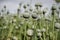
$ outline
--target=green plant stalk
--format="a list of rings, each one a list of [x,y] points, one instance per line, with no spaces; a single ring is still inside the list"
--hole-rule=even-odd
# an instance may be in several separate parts
[[[53,25],[52,24],[53,30],[53,40],[54,40],[54,25],[55,15],[54,13],[52,21]]]
[[[26,28],[27,24],[25,20],[24,22],[24,40],[25,40],[27,35],[26,34]]]
[[[22,27],[20,25],[19,33],[19,37],[18,35],[19,40],[23,40],[21,39]],[[15,23],[19,25],[21,24],[18,24],[18,20],[20,22],[22,20],[17,17],[20,15],[17,15],[17,16],[16,20],[17,18],[17,23]]]
[[[42,24],[41,26],[42,22],[42,17],[39,24],[40,24],[40,29],[42,29]],[[43,40],[42,36],[41,38],[40,36],[41,40]]]
[[[11,32],[13,31],[14,27],[11,23],[9,31],[7,38],[10,37],[11,37]]]
[[[47,30],[46,30],[46,34],[49,35],[48,29],[49,30],[49,26],[47,25]],[[48,38],[50,38],[48,37]],[[48,40],[49,40],[49,39]]]
[[[4,36],[3,29],[0,31],[2,31],[1,38],[2,40]]]
[[[44,26],[43,26],[45,22],[44,19],[45,18],[43,14],[43,18],[41,18],[41,28],[44,28]],[[45,33],[43,31],[43,40],[47,39],[45,37]]]
[[[56,31],[56,40],[57,40],[58,36],[58,31]]]
[[[46,40],[44,31],[43,34],[43,40]]]
[[[18,35],[19,40],[21,40],[21,37],[22,27],[20,27],[19,32],[19,37]]]
[[[32,20],[35,22],[33,22],[35,27],[34,26],[35,31],[34,29],[35,33],[35,40],[37,40],[36,33],[36,20]]]

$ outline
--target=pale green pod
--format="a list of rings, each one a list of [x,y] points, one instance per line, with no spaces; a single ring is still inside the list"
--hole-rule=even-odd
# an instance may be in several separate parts
[[[29,36],[33,36],[34,31],[32,29],[28,29],[27,32],[28,37]]]

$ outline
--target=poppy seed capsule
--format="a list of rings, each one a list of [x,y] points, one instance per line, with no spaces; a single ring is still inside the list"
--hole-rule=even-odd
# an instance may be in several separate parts
[[[37,32],[37,36],[40,37],[43,35],[39,32],[38,34]]]
[[[46,32],[46,29],[44,28],[40,31],[45,32]]]
[[[7,27],[8,26],[4,26],[3,29],[6,29]]]
[[[14,36],[13,35],[12,40],[18,40],[16,36]]]
[[[48,10],[48,8],[46,8],[43,10],[43,14],[45,14]]]
[[[36,3],[35,6],[36,7],[40,6],[41,8],[42,6],[42,4],[40,3]]]
[[[24,18],[28,19],[30,15],[28,14],[30,13],[24,13],[23,16]]]
[[[37,14],[35,13],[33,13],[32,16],[33,19],[36,19],[37,18]]]
[[[19,12],[20,10],[18,7],[17,11]]]
[[[23,5],[21,4],[23,3],[19,3],[19,6]]]
[[[20,22],[20,25],[23,25],[24,23],[25,22]]]
[[[44,9],[43,13],[45,16],[46,11]]]
[[[29,10],[31,11],[34,10],[30,8]]]
[[[19,27],[17,26],[15,26],[15,29],[19,29]]]
[[[41,31],[40,29],[35,30],[37,31],[37,36],[40,37],[42,36]]]
[[[36,30],[38,33],[42,31],[40,29],[36,29]]]
[[[29,29],[27,30],[27,34],[29,37],[33,36],[33,32],[34,33],[32,29]]]
[[[4,5],[4,8],[6,8],[6,5]]]
[[[52,21],[52,19],[47,17],[46,16],[45,21],[50,22]]]
[[[13,22],[16,22],[18,20],[14,19],[13,18]]]
[[[60,29],[60,23],[55,23],[55,27],[56,29]]]
[[[24,5],[23,8],[26,9],[26,5]]]
[[[9,11],[7,11],[7,14],[9,14]]]
[[[56,4],[55,6],[53,3],[52,10],[56,10]]]

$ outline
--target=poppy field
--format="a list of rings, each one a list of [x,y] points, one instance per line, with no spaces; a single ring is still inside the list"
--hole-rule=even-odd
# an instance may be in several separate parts
[[[29,4],[23,5],[23,7],[25,11],[22,13],[21,13],[20,9],[22,4],[20,2],[19,7],[17,10],[17,13],[13,14],[12,14],[7,10],[5,9],[7,8],[5,4],[4,6],[0,13],[0,40],[60,40],[60,16],[59,18],[60,11],[60,7],[57,7],[54,3],[52,6],[50,10],[50,12],[48,16],[46,18],[46,14],[48,10],[48,8],[44,8],[43,10],[41,9],[43,6],[41,3],[37,3],[33,6],[35,7],[34,11],[32,7],[31,9],[31,7],[27,10],[26,11],[27,7],[31,6]],[[58,9],[58,10],[57,11],[57,9]]]

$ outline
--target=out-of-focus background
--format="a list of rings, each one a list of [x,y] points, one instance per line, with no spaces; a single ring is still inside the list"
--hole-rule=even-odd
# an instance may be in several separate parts
[[[44,7],[42,8],[47,7],[50,9],[52,5],[53,4],[57,4],[59,7],[60,3],[58,3],[54,0],[0,0],[0,11],[2,9],[5,4],[7,6],[7,10],[8,10],[12,13],[16,13],[16,9],[17,9],[20,2],[24,3],[22,4],[28,3],[33,6],[33,5],[37,2],[41,2],[43,6]],[[33,7],[33,8],[34,8],[35,7]],[[23,9],[22,10],[23,12]]]

